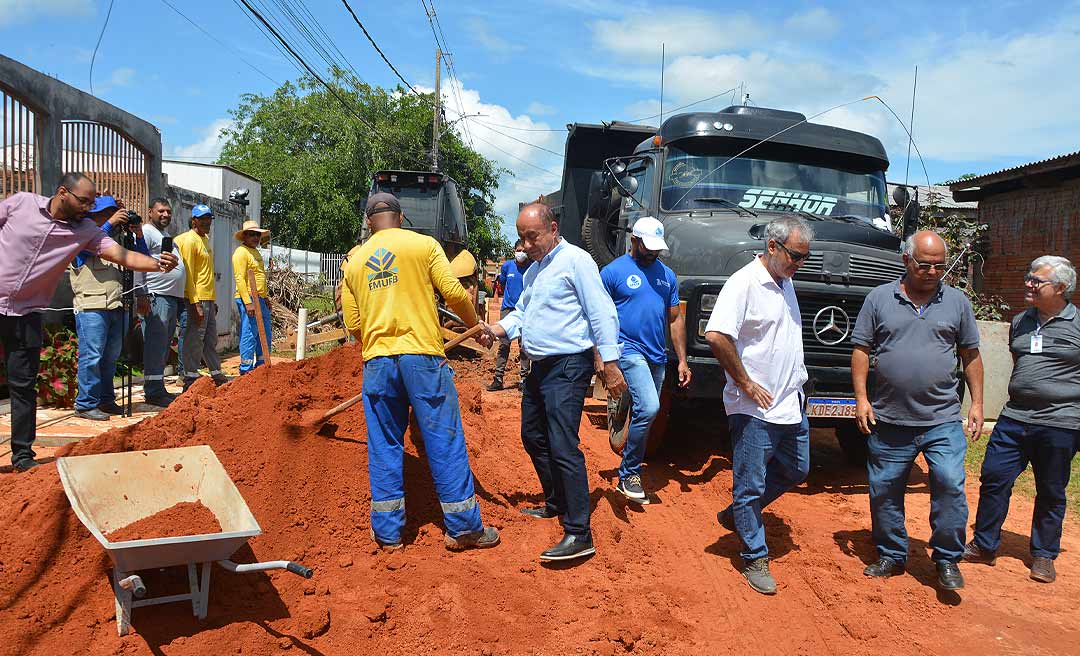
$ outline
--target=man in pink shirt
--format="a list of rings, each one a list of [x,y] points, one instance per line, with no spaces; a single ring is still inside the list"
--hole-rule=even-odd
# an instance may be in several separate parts
[[[16,471],[24,471],[37,465],[32,448],[36,425],[36,380],[42,343],[41,310],[48,307],[60,278],[73,258],[82,250],[87,250],[101,258],[136,271],[168,271],[176,266],[177,260],[171,253],[162,254],[159,260],[125,249],[104,234],[95,223],[85,218],[97,195],[94,182],[82,173],[68,173],[62,178],[54,196],[50,198],[26,192],[17,193],[0,202],[0,268],[0,339],[6,358],[8,385],[10,391],[12,424],[11,433],[12,465]]]

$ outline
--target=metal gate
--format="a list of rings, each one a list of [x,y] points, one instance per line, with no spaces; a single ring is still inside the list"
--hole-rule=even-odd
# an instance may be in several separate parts
[[[128,208],[144,215],[147,210],[148,195],[147,180],[147,154],[124,135],[108,125],[89,121],[62,121],[63,154],[63,171],[68,172],[80,171],[94,180],[99,193],[113,195]]]
[[[19,100],[16,96],[9,94],[7,90],[0,88],[0,100],[2,100],[2,171],[0,171],[0,197],[4,198],[16,192],[23,191],[35,192],[38,188],[37,173],[36,114]]]

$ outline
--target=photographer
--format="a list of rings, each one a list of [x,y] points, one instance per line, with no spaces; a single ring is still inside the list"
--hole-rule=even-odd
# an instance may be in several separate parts
[[[125,334],[129,327],[125,325],[122,294],[123,290],[123,273],[117,265],[108,262],[88,251],[82,251],[76,257],[69,272],[73,292],[77,335],[79,340],[78,383],[78,395],[75,401],[76,415],[82,418],[103,421],[108,420],[109,416],[122,414],[122,409],[116,404],[113,381]],[[135,251],[149,256],[149,251],[143,237],[140,217],[124,208],[114,197],[105,195],[97,198],[90,212],[90,218],[108,236],[117,241],[123,241],[122,233],[128,230],[134,238]]]
[[[0,249],[5,255],[0,261],[0,342],[4,347],[12,412],[11,444],[13,468],[17,471],[25,471],[37,465],[32,448],[36,431],[37,376],[42,344],[41,311],[48,307],[60,279],[74,256],[84,249],[104,259],[138,271],[169,271],[177,265],[176,256],[164,253],[159,261],[144,255],[126,250],[115,242],[91,221],[84,220],[96,199],[96,188],[92,180],[82,173],[68,173],[63,176],[52,198],[26,192],[17,193],[0,202]]]
[[[186,270],[181,262],[176,268],[169,272],[138,273],[136,277],[137,312],[143,317],[144,335],[144,393],[146,403],[161,407],[167,407],[175,397],[166,391],[163,375],[179,314],[186,304],[184,297],[186,281]],[[163,249],[164,240],[172,241],[165,232],[172,220],[172,209],[166,198],[154,198],[150,204],[150,211],[142,231],[152,256],[158,255],[164,250],[179,257],[179,252],[175,245]]]

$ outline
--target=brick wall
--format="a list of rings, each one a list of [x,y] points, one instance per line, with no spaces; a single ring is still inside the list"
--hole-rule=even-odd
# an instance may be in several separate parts
[[[979,203],[980,219],[989,225],[989,250],[984,270],[983,292],[1002,296],[1013,307],[1009,316],[1025,308],[1023,296],[1022,276],[1027,272],[1031,261],[1042,255],[1059,255],[1067,258],[1076,265],[1080,263],[1080,180],[1072,180],[1054,187],[1043,189],[1025,189],[983,198]]]

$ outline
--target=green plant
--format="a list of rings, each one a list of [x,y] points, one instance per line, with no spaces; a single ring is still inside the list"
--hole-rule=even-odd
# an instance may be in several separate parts
[[[41,353],[37,380],[38,398],[43,406],[72,407],[77,393],[78,345],[77,335],[66,327],[46,327]]]

